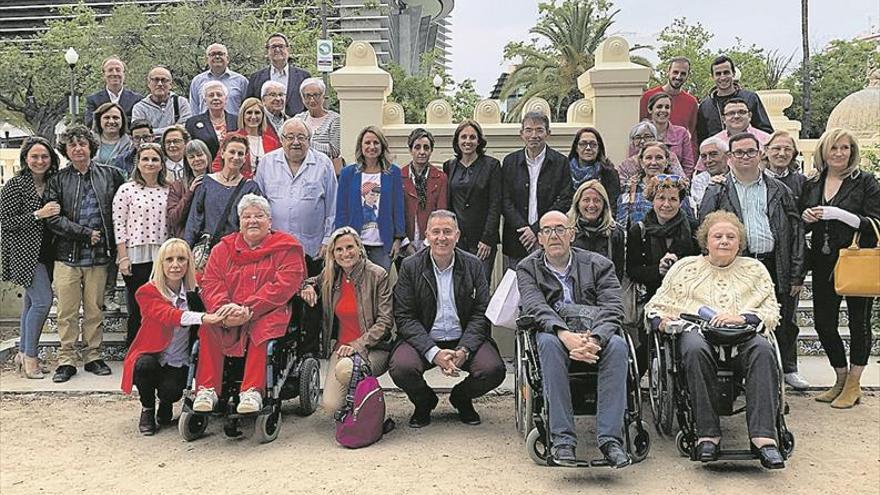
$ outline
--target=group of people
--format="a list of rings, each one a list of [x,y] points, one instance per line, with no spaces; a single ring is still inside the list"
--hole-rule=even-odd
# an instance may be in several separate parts
[[[30,137],[21,149],[21,171],[3,187],[0,208],[3,278],[25,287],[18,366],[25,377],[43,378],[36,347],[56,289],[60,345],[53,381],[65,382],[78,372],[75,343],[82,333],[84,370],[103,376],[111,372],[101,356],[103,314],[120,273],[126,284],[129,348],[123,374],[123,389],[137,385],[142,403],[139,431],[149,435],[172,420],[172,405],[185,387],[189,350],[196,334],[201,341],[193,410],[210,413],[221,396],[223,355],[247,355],[238,412],[259,412],[265,391],[266,343],[284,332],[294,311],[314,328],[319,350],[331,361],[323,402],[333,412],[343,403],[357,353],[375,376],[387,371],[415,406],[409,426],[426,427],[439,400],[422,375],[435,365],[448,375],[469,372],[448,397],[464,424],[481,423],[472,401],[501,384],[506,371],[485,315],[498,246],[517,276],[523,313],[536,316],[545,395],[550,402],[552,456],[562,462],[574,460],[576,447],[566,370],[570,360],[599,362],[599,446],[611,466],[628,465],[622,434],[627,350],[621,334],[624,298],[633,296],[646,307],[650,329],[661,330],[682,313],[712,306],[717,324],[749,323],[777,333],[786,384],[801,389],[809,386],[797,373],[795,308],[808,270],[813,270],[816,328],[838,380],[816,399],[851,408],[860,398],[859,380],[871,347],[870,298],[847,297],[851,341],[849,363],[837,328],[840,298],[833,290],[833,269],[839,252],[858,230],[866,247],[874,242],[869,218],[880,218],[880,186],[872,174],[859,171],[859,144],[851,132],[829,129],[818,142],[812,178],[801,174],[796,139],[784,131],[772,132],[758,97],[733,83],[734,62],[722,56],[711,65],[716,88],[701,104],[681,89],[691,68],[685,58],[671,61],[667,83],[644,93],[643,120],[633,127],[626,161],[612,164],[599,129],[588,127],[577,132],[567,156],[546,145],[551,123],[543,113],[526,113],[520,124],[524,147],[499,161],[486,153],[487,141],[479,122],[464,120],[451,140],[455,156],[439,166],[430,160],[436,143],[431,133],[418,127],[409,136],[410,163],[398,167],[380,128],[366,127],[357,137],[354,160],[343,168],[339,150],[339,115],[323,108],[325,85],[287,63],[287,38],[277,33],[266,41],[270,66],[247,79],[229,69],[227,48],[217,43],[207,48],[209,70],[193,79],[189,100],[171,93],[171,72],[160,66],[150,71],[147,98],[123,88],[124,63],[112,57],[102,65],[107,88],[89,99],[94,129],[73,124],[59,138],[58,149],[70,163],[64,169],[47,139]],[[748,375],[749,432],[765,466],[781,467],[772,420],[767,415],[775,403],[764,383],[776,374],[765,340],[740,351],[758,372]],[[683,342],[688,385],[699,404],[698,430],[701,459],[716,457],[720,432],[711,404],[712,356],[706,345],[690,337]],[[600,314],[593,328],[568,328],[566,306],[595,305]],[[647,338],[636,325],[638,369],[647,369]],[[396,265],[397,283],[391,287],[391,267]]]

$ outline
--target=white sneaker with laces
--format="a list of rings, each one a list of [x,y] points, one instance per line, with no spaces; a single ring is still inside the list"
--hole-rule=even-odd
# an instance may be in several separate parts
[[[193,411],[201,413],[209,413],[213,411],[218,400],[215,390],[211,388],[200,387],[197,392],[196,397],[193,403]]]
[[[259,412],[262,408],[262,397],[259,391],[253,388],[252,388],[240,393],[240,400],[237,409],[237,414],[247,414]]]
[[[796,371],[791,373],[784,373],[784,380],[787,385],[796,390],[805,390],[809,388],[810,384],[800,375]]]

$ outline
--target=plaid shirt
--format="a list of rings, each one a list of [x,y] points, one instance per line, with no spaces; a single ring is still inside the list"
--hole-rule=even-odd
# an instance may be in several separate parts
[[[79,214],[77,223],[84,227],[102,232],[102,240],[106,234],[103,230],[103,223],[99,204],[93,187],[91,183],[90,172],[77,175],[80,182],[78,186],[83,193],[80,205]],[[69,266],[84,267],[102,265],[109,262],[109,257],[106,251],[104,242],[100,242],[93,247],[89,241],[80,242],[77,260]]]

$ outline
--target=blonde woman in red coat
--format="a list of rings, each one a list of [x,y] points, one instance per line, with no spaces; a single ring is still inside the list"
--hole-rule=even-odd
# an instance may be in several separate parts
[[[201,312],[201,304],[191,292],[195,286],[192,254],[186,242],[179,239],[169,239],[162,244],[158,251],[149,282],[141,286],[137,291],[135,297],[141,309],[142,321],[138,332],[125,358],[121,386],[124,393],[131,393],[132,385],[137,385],[142,407],[139,423],[139,431],[145,435],[153,435],[157,430],[157,425],[171,425],[173,403],[181,399],[188,372],[188,360],[194,327],[201,324],[216,324],[223,320],[223,314]],[[156,412],[157,395],[159,404]]]

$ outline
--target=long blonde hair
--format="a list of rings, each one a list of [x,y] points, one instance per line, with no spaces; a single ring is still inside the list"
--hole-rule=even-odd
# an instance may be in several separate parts
[[[322,271],[321,296],[326,305],[332,300],[332,293],[339,269],[335,260],[334,251],[336,242],[342,237],[348,235],[352,236],[359,249],[363,261],[367,257],[365,248],[357,231],[351,227],[346,226],[335,230],[330,236],[326,251],[324,267]]]
[[[830,152],[830,149],[840,139],[846,137],[850,141],[851,151],[849,162],[842,176],[845,177],[850,175],[859,169],[860,159],[860,154],[858,141],[854,134],[847,130],[839,128],[826,130],[820,137],[813,158],[813,165],[817,173],[816,178],[826,171],[828,166],[824,157],[827,148]]]
[[[160,247],[154,261],[150,277],[150,280],[165,297],[170,300],[176,295],[166,286],[166,279],[163,268],[163,260],[168,256],[174,253],[180,252],[184,252],[187,259],[187,266],[183,280],[183,284],[186,289],[194,289],[196,284],[195,280],[194,263],[192,252],[188,244],[184,240],[176,238],[172,238],[165,241]]]
[[[606,190],[599,180],[593,179],[581,184],[573,195],[571,206],[567,214],[568,220],[570,225],[578,229],[578,224],[577,220],[582,217],[578,208],[578,204],[583,194],[586,190],[591,189],[597,192],[603,200],[603,210],[599,225],[599,229],[605,236],[610,236],[614,228],[615,223],[611,211],[611,207],[609,197]]]

